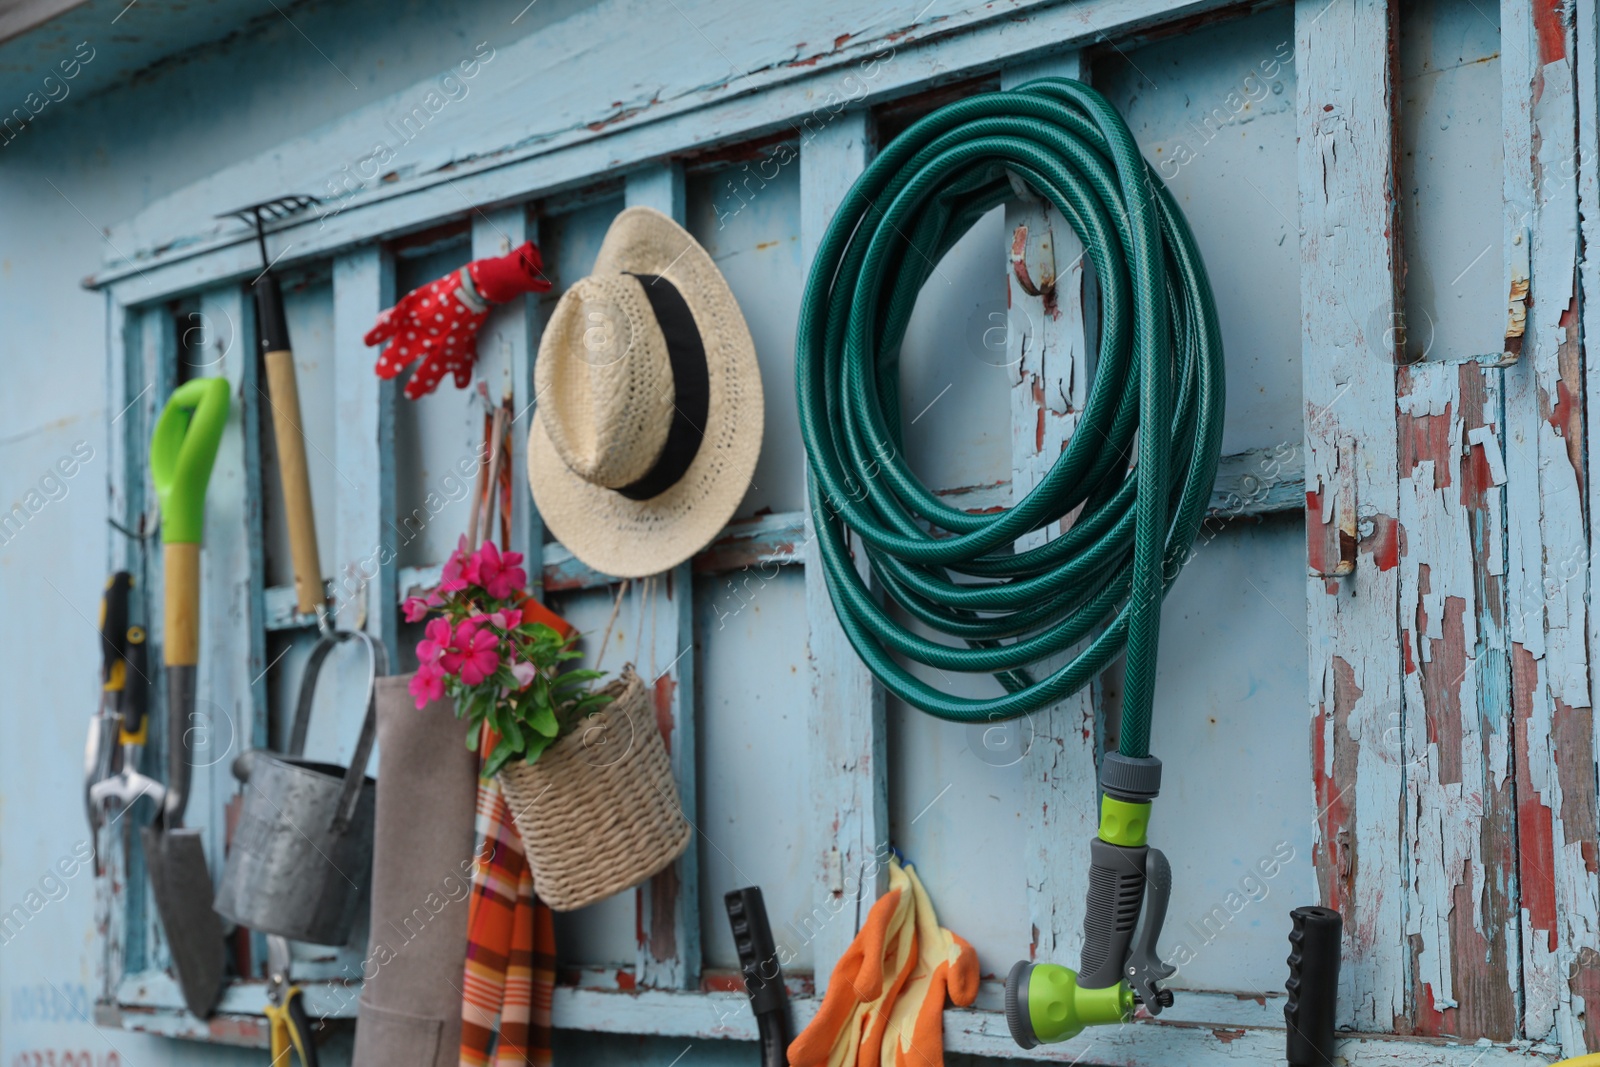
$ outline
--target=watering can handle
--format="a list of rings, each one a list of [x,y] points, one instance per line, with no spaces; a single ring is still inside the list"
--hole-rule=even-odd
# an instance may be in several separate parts
[[[353,819],[375,738],[376,724],[375,700],[376,678],[387,673],[387,655],[384,647],[362,630],[333,630],[322,638],[312,652],[303,676],[287,755],[292,758],[303,758],[317,677],[327,657],[338,643],[345,640],[356,640],[364,644],[368,653],[367,705],[363,722],[350,765],[346,770],[332,828],[335,834],[342,834]]]

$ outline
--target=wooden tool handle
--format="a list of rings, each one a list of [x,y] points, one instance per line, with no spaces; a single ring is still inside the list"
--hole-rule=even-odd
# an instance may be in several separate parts
[[[296,372],[292,352],[286,349],[267,352],[264,357],[294,573],[298,611],[303,614],[312,613],[325,604],[325,598],[307,465],[304,434],[301,424]]]
[[[164,544],[164,661],[166,666],[193,666],[198,662],[200,582],[200,544],[176,542]]]

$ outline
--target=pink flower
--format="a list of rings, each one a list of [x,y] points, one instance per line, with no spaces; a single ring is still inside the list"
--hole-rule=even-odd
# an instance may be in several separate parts
[[[452,642],[451,624],[445,618],[433,618],[427,625],[424,639],[418,642],[416,649],[419,663],[427,665],[436,665],[450,649]]]
[[[522,611],[518,608],[505,608],[484,616],[487,620],[503,630],[510,630],[516,628],[522,620]]]
[[[462,574],[468,581],[481,587],[494,599],[504,599],[511,596],[514,590],[520,590],[527,581],[527,573],[520,565],[524,557],[519,553],[507,552],[502,555],[492,542],[486,541],[475,555],[466,561]]]
[[[431,701],[442,698],[444,694],[444,673],[438,664],[433,662],[425,662],[420,664],[409,685],[409,691],[415,697],[416,709],[421,710]]]
[[[537,672],[536,668],[533,664],[523,661],[510,664],[510,670],[517,683],[518,688],[524,688],[531,683]]]
[[[442,579],[438,588],[438,592],[449,593],[467,588],[468,582],[464,576],[466,568],[470,562],[466,536],[462,535],[455,550],[447,560],[442,569]]]
[[[424,619],[432,608],[442,605],[443,601],[434,593],[425,597],[409,597],[404,601],[403,606],[404,617],[407,622],[414,623]]]
[[[446,672],[459,675],[465,685],[474,686],[480,684],[498,669],[500,658],[496,650],[500,638],[481,626],[482,616],[462,621],[456,628],[451,646],[440,658],[440,664]]]

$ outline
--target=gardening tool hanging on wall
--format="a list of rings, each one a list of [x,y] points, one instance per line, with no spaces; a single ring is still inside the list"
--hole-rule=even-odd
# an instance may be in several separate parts
[[[212,886],[199,830],[182,826],[192,771],[184,743],[194,711],[199,644],[200,560],[206,490],[230,407],[228,383],[219,377],[191,380],[174,391],[157,423],[150,447],[150,470],[160,503],[165,592],[163,649],[167,695],[166,737],[167,779],[164,800],[158,818],[141,833],[154,896],[185,1003],[193,1014],[204,1019],[212,1012],[224,983],[225,952],[221,922],[211,906]]]
[[[364,775],[375,733],[374,691],[377,677],[388,672],[385,649],[362,630],[334,630],[324,590],[299,402],[296,371],[278,282],[268,268],[253,283],[275,435],[299,612],[315,615],[321,635],[305,666],[287,756],[249,750],[236,758],[232,772],[245,785],[243,806],[216,899],[217,911],[240,924],[271,935],[319,944],[342,945],[348,940],[366,894],[370,874],[375,784]],[[349,769],[303,758],[318,676],[329,654],[344,640],[365,646],[368,665],[364,719]],[[243,209],[254,216],[265,263],[261,213],[272,205],[281,205],[275,218],[313,202],[309,197],[296,197]]]
[[[116,819],[106,817],[110,804],[123,811],[141,796],[149,795],[160,805],[166,793],[162,784],[142,774],[138,767],[149,729],[146,714],[149,689],[149,673],[145,629],[129,622],[133,579],[129,572],[119,570],[108,582],[102,600],[100,623],[102,658],[102,705],[91,720],[85,759],[86,804],[97,868],[99,831]]]

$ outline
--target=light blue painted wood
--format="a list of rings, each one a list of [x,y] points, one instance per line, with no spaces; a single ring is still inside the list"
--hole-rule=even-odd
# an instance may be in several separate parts
[[[537,406],[533,374],[536,339],[540,327],[537,296],[529,294],[492,309],[479,334],[480,372],[491,383],[505,382],[512,395],[511,453],[501,461],[511,465],[511,549],[523,553],[534,595],[541,595],[544,529],[528,488],[524,442]],[[526,204],[484,211],[473,211],[473,259],[504,255],[535,236],[536,224],[531,222]]]
[[[840,626],[825,581],[808,506],[805,518],[806,578],[809,668],[804,699],[812,742],[806,757],[811,800],[811,912],[800,922],[799,939],[809,944],[819,992],[825,989],[829,975],[855,935],[862,916],[887,885],[886,848],[890,845],[884,692],[856,656]],[[842,113],[801,144],[801,241],[803,258],[808,267],[835,211],[874,152],[875,136],[871,115],[862,109]]]
[[[983,353],[997,352],[1011,376],[1012,501],[1017,502],[1046,475],[1071,436],[1086,399],[1091,367],[1085,331],[1083,246],[1059,211],[1037,199],[1010,203],[1005,210],[1007,316],[990,318],[980,339]],[[1024,857],[1029,927],[1025,957],[1075,966],[1080,953],[1090,842],[1098,830],[1097,755],[1104,745],[1105,719],[1099,681],[1037,714],[968,731],[969,745],[980,762],[993,766],[1020,765],[1029,820]],[[1087,78],[1080,53],[1005,69],[1001,87],[1011,89],[1039,77]],[[1042,532],[1017,544],[1023,550],[1048,540]],[[1004,325],[1002,344],[994,345],[993,325]]]
[[[186,819],[205,828],[206,854],[214,882],[221,879],[226,847],[226,808],[238,789],[230,769],[234,758],[251,744],[258,722],[265,724],[265,635],[261,613],[263,585],[260,495],[259,399],[253,313],[246,322],[245,310],[250,304],[240,286],[230,286],[204,293],[197,310],[179,315],[181,356],[193,376],[226,378],[230,386],[229,419],[207,489],[201,580],[201,644],[195,720],[189,726],[194,789]]]
[[[922,20],[885,10],[875,25],[863,27],[855,9],[839,0],[778,11],[761,20],[762,32],[725,43],[745,60],[733,69],[753,72],[707,88],[702,37],[694,35],[682,49],[664,48],[661,29],[682,35],[685,25],[653,21],[629,8],[636,0],[616,0],[562,26],[563,42],[547,37],[505,49],[494,77],[516,72],[445,151],[429,144],[427,156],[407,157],[410,180],[370,190],[330,217],[284,230],[302,258],[457,215],[464,204],[484,204],[581,187],[595,175],[700,148],[709,138],[726,143],[808,123],[818,125],[841,104],[888,100],[928,83],[992,71],[998,62],[1034,58],[1159,22],[1171,0],[1089,0],[1075,5],[1053,5],[1044,0],[1013,0],[999,8],[972,6]],[[327,158],[346,158],[350,144],[367,144],[394,114],[428,89],[422,84],[286,144],[271,163],[239,164],[166,199],[113,233],[113,240],[131,252],[160,244],[172,233],[188,233],[160,255],[101,271],[95,284],[124,283],[121,299],[137,301],[192,288],[200,276],[219,279],[253,274],[254,246],[211,225],[197,233],[194,220],[233,205],[267,173],[322,174]],[[613,55],[613,69],[645,69],[661,62],[684,62],[669,90],[653,84],[642,93],[637,111],[618,104],[614,84],[592,89],[588,65],[570,76],[550,70],[535,100],[517,96],[523,70],[547,70],[550,54],[586,57],[590,35],[637,24],[650,28]],[[562,123],[551,93],[569,85],[578,91]],[[1194,0],[1183,8],[1191,16],[1223,5],[1226,0]],[[532,125],[518,130],[510,122],[519,115]],[[840,44],[828,47],[846,25],[850,31]],[[178,262],[199,255],[203,266]],[[276,184],[259,195],[281,194]]]
[[[649,611],[649,654],[641,647],[637,668],[653,689],[658,718],[671,725],[666,737],[682,810],[700,836],[696,764],[696,668],[692,563],[686,562],[663,574],[644,581]],[[701,965],[698,846],[691,846],[671,869],[638,888],[639,951],[636,975],[639,985],[656,988],[697,988]],[[684,173],[680,164],[667,163],[628,175],[625,187],[627,205],[652,207],[682,224],[687,220]]]
[[[398,392],[393,381],[382,381],[371,370],[362,339],[383,309],[392,305],[396,297],[393,264],[385,249],[366,246],[336,259],[333,271],[333,384],[336,400],[333,462],[345,484],[325,512],[333,520],[332,592],[340,629],[364,629],[384,645],[391,663],[398,662],[397,553],[392,530],[396,495],[395,414]],[[348,713],[359,721],[358,697],[346,683],[355,681],[356,674],[340,676]]]
[[[148,463],[149,439],[161,412],[176,384],[176,326],[168,309],[160,306],[145,311],[140,317],[140,394],[135,409],[126,416],[131,420],[136,410],[141,418],[129,424],[129,435],[136,435],[130,448],[140,457],[141,503],[152,535],[160,529],[159,506]],[[152,671],[149,689],[149,712],[151,727],[144,757],[146,770],[161,781],[167,781],[168,749],[175,743],[166,720],[166,688],[163,668],[165,623],[163,606],[164,572],[161,542],[158,535],[142,542],[141,567],[135,573],[145,591],[147,644]],[[170,963],[165,936],[148,890],[148,874],[142,863],[130,866],[129,878],[139,877],[140,895],[130,894],[130,929],[137,928],[143,937],[143,951],[136,956],[132,951],[127,970],[162,969]],[[133,848],[143,854],[136,837]],[[139,802],[153,812],[148,801]]]

